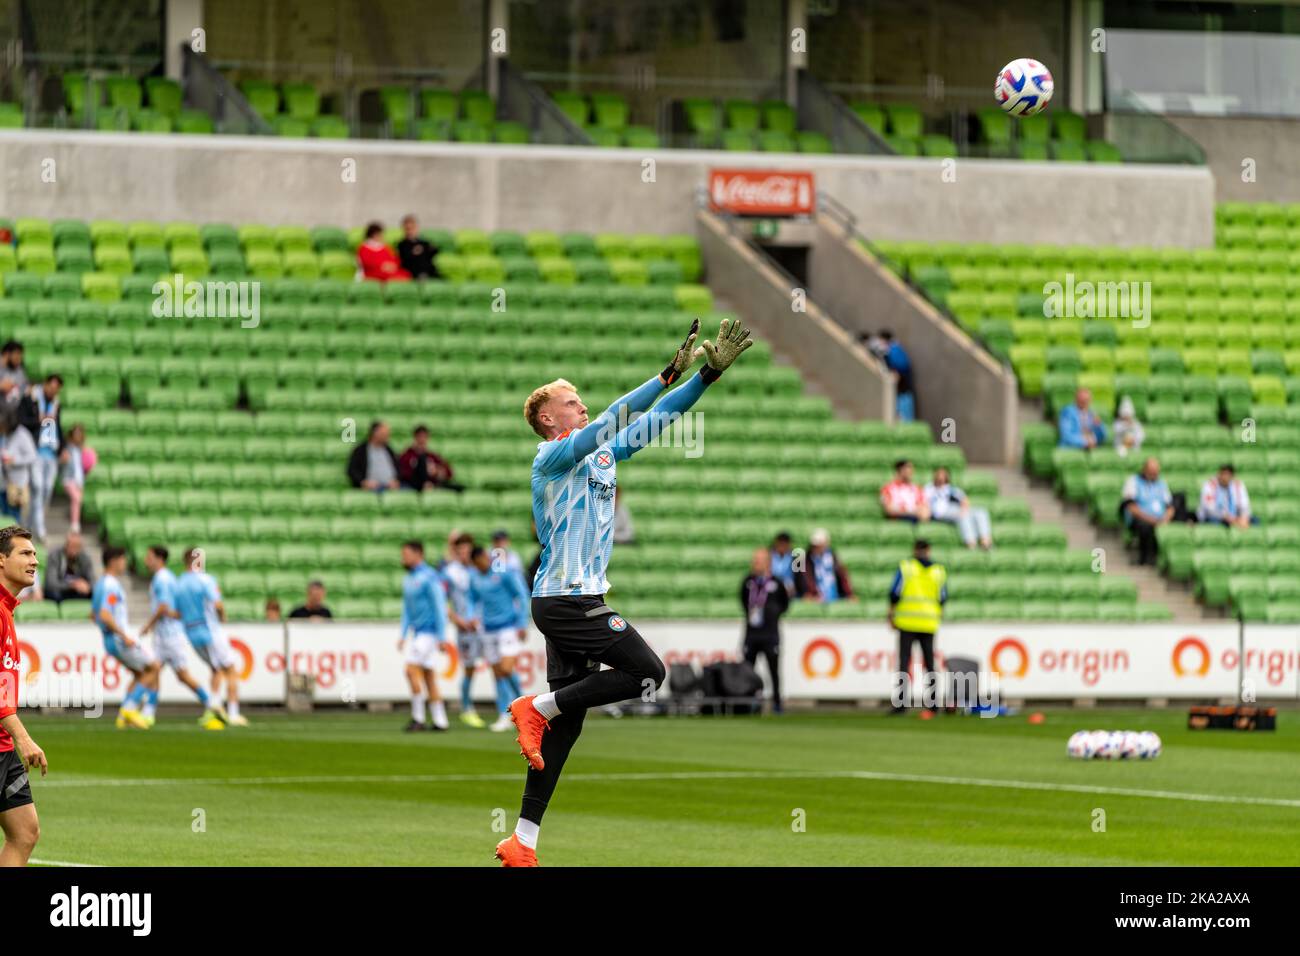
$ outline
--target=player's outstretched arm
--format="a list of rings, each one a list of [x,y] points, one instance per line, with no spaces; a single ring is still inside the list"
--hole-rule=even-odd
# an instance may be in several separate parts
[[[665,428],[669,427],[697,402],[707,386],[714,381],[734,362],[736,358],[753,344],[749,329],[743,327],[739,321],[724,318],[721,322],[717,346],[706,340],[700,350],[709,356],[708,364],[693,378],[667,395],[646,414],[620,431],[612,445],[617,460],[625,460],[637,451],[652,443]]]
[[[664,371],[617,400],[599,416],[574,435],[574,449],[575,461],[584,458],[613,437],[620,424],[626,424],[630,416],[648,410],[666,387],[678,381],[704,351],[694,345],[699,329],[699,320],[695,319],[687,336]]]

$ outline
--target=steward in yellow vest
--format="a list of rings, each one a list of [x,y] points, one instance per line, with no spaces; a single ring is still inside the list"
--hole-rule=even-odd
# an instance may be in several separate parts
[[[923,682],[935,671],[933,644],[942,617],[942,607],[947,598],[945,567],[930,561],[928,541],[917,539],[914,543],[914,557],[901,561],[891,588],[889,622],[899,632],[898,673],[905,676],[909,674],[913,643],[920,643],[925,667]],[[911,680],[898,677],[895,685],[894,712],[899,712],[912,701]],[[927,704],[927,712],[935,709]]]

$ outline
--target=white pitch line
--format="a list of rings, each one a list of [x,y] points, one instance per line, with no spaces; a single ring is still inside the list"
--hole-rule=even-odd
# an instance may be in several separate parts
[[[35,865],[68,868],[99,868],[98,864],[91,864],[49,860],[30,858],[28,862]]]
[[[1094,785],[929,775],[853,770],[840,771],[685,771],[679,772],[573,773],[565,775],[565,779],[596,782],[621,781],[760,779],[857,779],[999,789],[1068,792],[1209,803],[1257,805],[1300,808],[1300,799],[1209,794]],[[41,782],[38,788],[192,786],[265,786],[311,784],[382,783],[441,783],[519,781],[522,773],[483,774],[373,775],[197,778],[125,778],[50,780]]]

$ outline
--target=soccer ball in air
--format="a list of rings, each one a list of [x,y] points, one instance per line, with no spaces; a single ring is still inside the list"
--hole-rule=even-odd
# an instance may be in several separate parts
[[[1051,100],[1054,84],[1050,71],[1044,65],[1033,59],[1022,58],[1010,62],[999,72],[995,81],[994,95],[1001,108],[1012,115],[1025,116],[1033,115],[1043,110]]]

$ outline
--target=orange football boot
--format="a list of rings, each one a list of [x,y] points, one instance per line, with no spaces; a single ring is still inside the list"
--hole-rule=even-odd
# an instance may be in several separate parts
[[[549,729],[549,723],[533,705],[536,694],[518,698],[511,703],[509,710],[511,720],[518,729],[517,740],[520,746],[520,751],[532,768],[539,771],[545,767],[540,749],[543,732]]]
[[[518,839],[517,835],[512,833],[508,838],[500,842],[496,847],[495,856],[502,861],[502,867],[538,867],[539,864],[534,850],[523,845]]]

